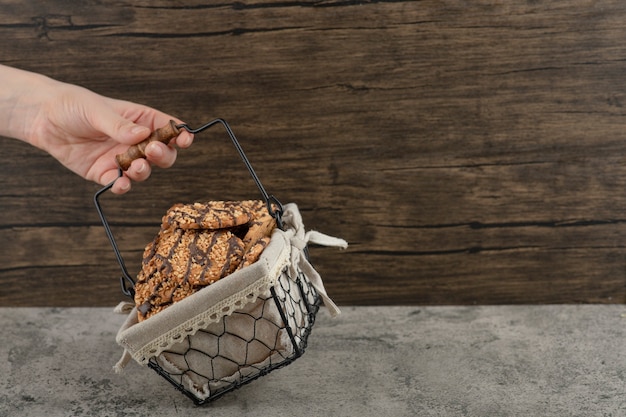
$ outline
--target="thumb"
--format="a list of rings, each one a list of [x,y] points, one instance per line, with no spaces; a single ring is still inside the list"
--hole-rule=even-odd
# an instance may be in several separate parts
[[[125,144],[132,145],[137,143],[146,138],[150,135],[151,131],[148,127],[139,125],[115,112],[115,110],[109,106],[93,106],[90,116],[90,122],[94,128],[118,142]]]
[[[132,145],[137,143],[145,139],[150,135],[151,131],[148,127],[143,126],[136,124],[129,120],[125,120],[125,123],[118,127],[115,133],[109,135],[114,139],[122,143]]]

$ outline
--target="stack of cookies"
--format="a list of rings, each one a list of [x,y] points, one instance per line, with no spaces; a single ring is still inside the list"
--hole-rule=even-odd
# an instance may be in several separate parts
[[[161,228],[155,239],[146,247],[143,257],[142,267],[135,285],[135,302],[137,309],[139,322],[146,319],[199,290],[256,261],[270,240],[271,234],[276,225],[275,219],[270,215],[264,202],[260,200],[246,201],[218,201],[205,203],[177,204],[170,208],[163,218]]]

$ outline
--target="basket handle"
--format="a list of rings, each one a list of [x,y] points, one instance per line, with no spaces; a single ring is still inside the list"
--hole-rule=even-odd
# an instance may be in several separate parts
[[[132,162],[136,159],[145,158],[145,149],[148,144],[152,142],[157,141],[167,144],[174,138],[178,136],[181,132],[180,127],[176,124],[174,120],[170,120],[168,124],[151,132],[148,138],[139,143],[132,146],[124,153],[116,156],[116,160],[119,167],[124,171],[128,170]]]
[[[196,129],[192,129],[186,124],[177,124],[171,119],[168,125],[153,131],[148,138],[136,145],[131,146],[125,153],[115,156],[118,163],[118,177],[113,181],[96,192],[94,196],[94,202],[95,206],[122,271],[120,281],[122,292],[129,297],[134,298],[134,288],[135,282],[128,272],[126,266],[108,222],[105,216],[100,203],[100,196],[110,189],[118,179],[124,175],[124,171],[129,167],[133,160],[146,157],[144,151],[148,143],[157,140],[167,144],[172,139],[176,137],[182,129],[195,134],[207,129],[217,124],[222,124],[258,188],[269,213],[276,221],[278,228],[283,228],[282,219],[283,207],[276,197],[267,193],[229,125],[225,120],[218,118]]]

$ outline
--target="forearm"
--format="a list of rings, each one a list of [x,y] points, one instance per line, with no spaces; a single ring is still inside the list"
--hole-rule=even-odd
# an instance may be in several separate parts
[[[29,142],[32,136],[32,129],[52,86],[57,82],[42,75],[0,65],[0,135],[14,138]]]

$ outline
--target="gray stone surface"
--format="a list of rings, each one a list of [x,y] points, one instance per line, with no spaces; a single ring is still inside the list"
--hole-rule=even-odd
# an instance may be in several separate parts
[[[324,310],[320,312],[306,354],[297,361],[205,406],[197,407],[151,370],[133,363],[119,376],[111,370],[121,353],[113,336],[124,318],[105,309],[0,308],[0,327],[4,331],[0,349],[0,416],[278,416],[296,415],[309,416],[626,416],[626,390],[625,305],[579,306],[379,307],[343,308],[344,315],[332,320]]]

